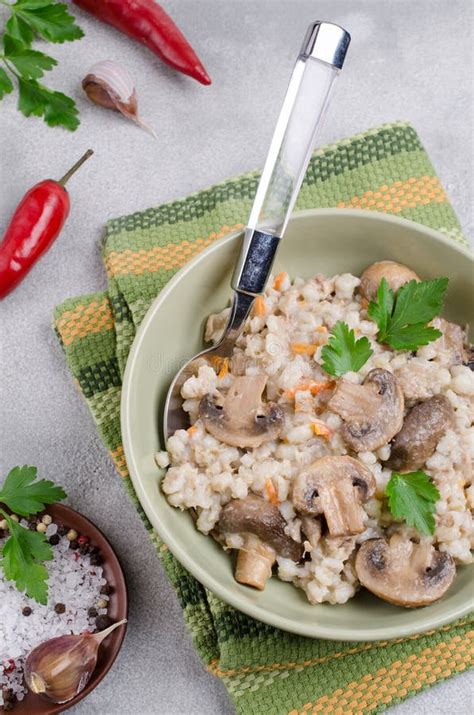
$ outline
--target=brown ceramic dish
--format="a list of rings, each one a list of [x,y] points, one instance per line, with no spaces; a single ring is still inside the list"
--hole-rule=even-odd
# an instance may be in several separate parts
[[[66,506],[58,504],[48,508],[47,512],[52,516],[54,521],[60,522],[89,537],[91,543],[99,548],[104,560],[102,566],[104,575],[112,589],[110,596],[108,615],[114,622],[127,618],[128,608],[128,598],[126,582],[118,559],[110,544],[100,530],[81,514]],[[113,632],[100,647],[96,669],[85,689],[69,702],[62,704],[51,703],[29,692],[22,702],[17,703],[11,711],[12,715],[51,715],[60,713],[75,705],[89,694],[104,678],[114,663],[123,642],[127,626],[124,625]],[[4,715],[5,711],[0,707],[0,715]]]

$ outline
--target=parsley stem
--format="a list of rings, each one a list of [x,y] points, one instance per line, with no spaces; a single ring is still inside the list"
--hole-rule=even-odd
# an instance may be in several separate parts
[[[10,528],[12,521],[10,515],[0,507],[0,514],[5,518]],[[0,1],[1,3],[1,0]]]
[[[15,76],[17,80],[21,80],[21,76],[9,62],[7,57],[6,56],[2,54],[0,58],[5,66],[9,71],[9,72]],[[0,0],[1,3],[3,1],[1,0]]]

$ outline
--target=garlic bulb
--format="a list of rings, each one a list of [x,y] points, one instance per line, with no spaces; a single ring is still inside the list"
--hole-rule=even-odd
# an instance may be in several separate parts
[[[65,703],[72,699],[85,688],[96,667],[99,646],[106,637],[119,626],[127,622],[123,620],[118,622],[101,632],[93,634],[85,633],[78,635],[68,635],[56,637],[41,644],[32,650],[27,657],[24,668],[25,681],[32,692],[38,694],[55,703]]]
[[[126,68],[113,61],[107,60],[94,64],[82,82],[82,87],[90,100],[101,106],[119,111],[126,117],[130,119],[149,132],[156,138],[154,130],[142,121],[138,114],[137,95],[132,77]]]

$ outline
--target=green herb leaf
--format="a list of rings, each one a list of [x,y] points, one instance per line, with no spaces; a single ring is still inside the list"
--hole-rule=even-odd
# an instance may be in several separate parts
[[[404,474],[393,472],[385,490],[388,498],[389,509],[394,517],[405,521],[409,526],[413,526],[422,534],[433,535],[435,528],[434,514],[436,501],[440,498],[440,493],[427,474],[423,470]]]
[[[32,50],[26,47],[22,42],[7,34],[5,34],[3,39],[4,43],[4,52],[6,57],[15,67],[18,72],[26,79],[37,79],[43,76],[44,72],[52,69],[58,63],[55,59],[41,52]]]
[[[60,92],[50,90],[34,80],[27,80],[23,78],[19,80],[19,87],[20,93],[18,107],[25,116],[43,116],[46,123],[50,126],[61,126],[73,132],[79,126],[78,112],[77,108],[73,100]]]
[[[441,312],[445,295],[448,285],[448,278],[443,277],[427,281],[418,282],[414,280],[402,286],[398,291],[396,297],[385,279],[382,280],[377,293],[377,301],[370,301],[368,308],[368,315],[379,327],[377,341],[398,350],[415,350],[419,347],[435,340],[441,336],[441,331],[427,325],[433,318]]]
[[[22,42],[27,46],[30,46],[33,40],[34,34],[29,24],[15,14],[12,14],[6,24],[5,29],[10,36]]]
[[[6,23],[3,37],[5,67],[18,81],[19,94],[18,109],[26,116],[40,116],[50,126],[61,126],[73,132],[79,126],[78,111],[73,100],[60,92],[53,91],[36,81],[57,64],[55,59],[44,53],[31,49],[31,43],[36,35],[56,43],[75,40],[83,37],[83,33],[68,10],[67,5],[53,0],[18,0],[12,4],[0,0],[9,7],[11,14]],[[14,88],[8,73],[3,68],[0,72],[0,100]]]
[[[12,11],[20,21],[27,24],[32,31],[52,42],[57,43],[62,43],[65,41],[71,41],[82,38],[84,34],[78,25],[76,24],[75,19],[68,11],[67,5],[53,1],[48,2],[41,0],[18,0],[12,7]]]
[[[12,92],[14,87],[9,77],[5,71],[0,67],[0,100],[7,94]]]
[[[378,298],[378,302],[371,301],[368,308],[368,314],[378,325],[380,333],[386,334],[389,320],[392,314],[394,302],[394,292],[389,287],[388,283],[385,278],[382,278],[377,294]]]
[[[18,590],[23,592],[43,605],[47,603],[48,590],[47,585],[48,572],[42,562],[53,559],[53,553],[43,534],[25,528],[13,521],[3,512],[8,524],[10,536],[5,543],[2,550],[3,557],[0,561],[0,566],[3,570],[6,579],[14,581]]]
[[[35,514],[43,510],[45,505],[54,503],[65,498],[66,494],[62,488],[57,486],[52,482],[48,480],[40,480],[35,482],[37,471],[36,467],[26,466],[13,468],[8,475],[0,491],[0,502],[8,506],[11,511],[22,516],[27,516],[31,514]]]
[[[323,360],[322,365],[323,369],[328,373],[335,376],[340,376],[350,371],[356,372],[365,364],[372,354],[372,349],[369,341],[365,336],[356,341],[354,331],[344,322],[338,321],[331,332],[329,339],[328,344],[323,347],[321,354]]]

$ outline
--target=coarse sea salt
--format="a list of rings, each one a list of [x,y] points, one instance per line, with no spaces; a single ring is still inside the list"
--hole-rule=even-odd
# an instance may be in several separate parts
[[[23,667],[26,656],[35,647],[41,643],[54,637],[71,633],[78,634],[87,630],[96,631],[95,618],[88,615],[88,610],[95,606],[99,599],[108,600],[108,596],[100,594],[100,590],[107,582],[103,575],[103,567],[91,565],[89,556],[70,549],[67,537],[63,536],[57,545],[52,547],[54,558],[45,564],[48,570],[48,604],[44,607],[16,589],[14,583],[6,580],[0,569],[0,709],[4,704],[4,692],[11,691],[19,702],[25,697],[26,689],[23,678]],[[65,612],[61,614],[55,612],[54,608],[57,603],[65,604]],[[48,528],[49,536],[57,532],[57,524],[51,524]],[[31,608],[32,613],[28,616],[23,616],[22,611],[25,607]],[[107,608],[97,609],[99,615],[107,614]],[[5,542],[6,538],[0,539],[0,550]],[[27,526],[26,522],[22,521],[22,526]]]

